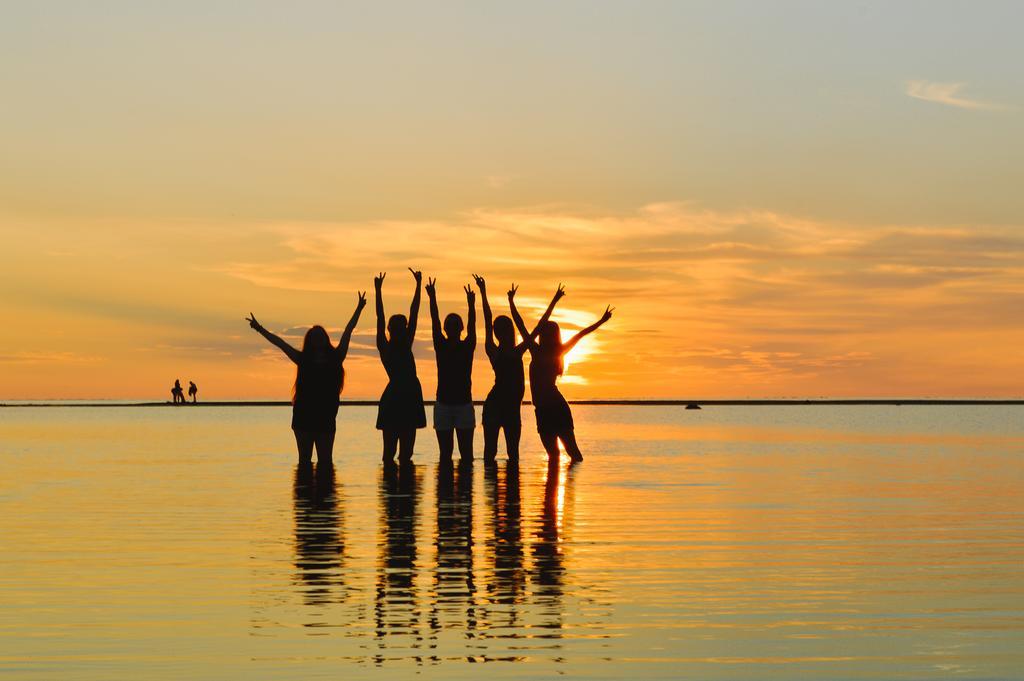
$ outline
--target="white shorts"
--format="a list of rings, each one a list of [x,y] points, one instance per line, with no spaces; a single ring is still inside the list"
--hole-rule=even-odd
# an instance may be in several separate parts
[[[438,402],[433,405],[433,425],[436,430],[472,429],[476,426],[474,405],[472,403],[452,404]]]

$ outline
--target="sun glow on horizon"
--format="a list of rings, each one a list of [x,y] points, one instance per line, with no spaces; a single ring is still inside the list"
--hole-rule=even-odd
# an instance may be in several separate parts
[[[1017,66],[1024,61],[1019,4],[957,5],[930,12],[908,3],[873,3],[868,23],[860,3],[746,3],[666,3],[639,13],[628,3],[604,3],[583,14],[570,4],[505,3],[491,11],[410,3],[399,12],[385,4],[316,3],[299,12],[258,2],[217,7],[183,3],[11,3],[0,25],[0,70],[5,86],[0,198],[0,399],[165,399],[176,376],[197,380],[201,399],[277,399],[289,396],[294,367],[250,332],[242,318],[251,311],[273,332],[295,339],[313,322],[338,331],[377,271],[389,271],[383,295],[389,315],[410,310],[410,266],[437,278],[441,308],[465,315],[470,272],[486,276],[494,315],[508,314],[505,290],[516,281],[527,323],[535,323],[561,281],[569,292],[552,317],[568,330],[587,327],[611,304],[616,316],[566,356],[563,382],[568,398],[909,397],[1018,397],[1022,391],[1024,330],[1019,311],[1024,292],[1024,121]],[[345,399],[376,399],[387,381],[375,349],[372,299],[357,327],[346,367]],[[425,394],[436,381],[424,298],[415,350]],[[474,364],[474,398],[485,395],[494,375],[481,350]],[[959,48],[952,60],[944,35],[955,35]]]

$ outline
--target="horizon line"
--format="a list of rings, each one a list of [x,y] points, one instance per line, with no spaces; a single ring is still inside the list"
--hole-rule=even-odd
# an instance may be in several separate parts
[[[738,399],[586,399],[566,400],[571,404],[585,406],[753,406],[891,406],[1024,405],[1024,398],[742,398]],[[269,407],[291,406],[291,401],[279,400],[229,400],[176,404],[170,401],[118,401],[108,400],[59,401],[55,400],[0,402],[0,408],[65,407],[94,407],[98,408],[143,407]],[[339,406],[378,406],[378,400],[339,400]],[[437,400],[424,400],[424,405],[433,406]],[[473,400],[474,407],[483,405],[483,400]],[[523,406],[532,406],[531,400],[523,400]]]

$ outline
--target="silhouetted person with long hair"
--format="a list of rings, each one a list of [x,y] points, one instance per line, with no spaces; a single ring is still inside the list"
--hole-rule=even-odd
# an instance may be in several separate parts
[[[352,334],[366,302],[365,292],[359,292],[356,307],[337,345],[333,345],[326,330],[320,325],[313,326],[305,333],[302,349],[298,350],[278,336],[266,330],[251,313],[247,320],[252,328],[277,347],[296,365],[291,426],[295,436],[300,463],[311,462],[315,445],[319,466],[332,466],[337,413],[339,408],[339,399],[344,383],[343,363],[348,351]]]
[[[376,429],[383,431],[383,460],[385,464],[393,463],[397,449],[400,462],[408,462],[413,455],[417,429],[426,427],[426,420],[422,390],[417,374],[413,350],[421,293],[422,273],[409,268],[415,278],[416,286],[408,319],[402,314],[393,315],[387,321],[385,331],[385,316],[382,295],[382,286],[386,273],[381,273],[374,279],[376,316],[376,342],[381,361],[386,371],[389,381],[379,401]]]
[[[502,315],[493,320],[484,278],[478,275],[473,275],[481,294],[483,309],[485,333],[485,350],[495,375],[495,382],[485,401],[483,408],[484,448],[484,458],[487,463],[496,460],[499,431],[504,430],[507,455],[510,461],[518,461],[521,430],[521,406],[525,391],[523,356],[530,346],[525,340],[517,345],[513,321],[507,316]],[[555,305],[565,292],[560,285],[558,290],[531,336],[535,336],[541,323],[547,321]]]
[[[472,462],[473,436],[476,424],[471,385],[472,363],[476,345],[475,312],[475,294],[468,285],[464,287],[468,306],[468,322],[465,339],[462,338],[463,322],[459,314],[451,313],[445,317],[443,328],[439,316],[436,294],[436,279],[429,279],[426,289],[428,295],[432,329],[432,337],[438,374],[436,400],[433,411],[433,422],[438,442],[442,461],[451,459],[454,447],[454,434],[457,433],[459,452],[463,463]]]
[[[557,388],[556,381],[564,370],[564,357],[584,337],[594,331],[610,319],[613,309],[609,306],[598,321],[575,334],[569,341],[562,343],[559,325],[549,320],[538,324],[538,336],[536,340],[528,333],[522,318],[515,305],[514,297],[517,289],[514,284],[508,295],[512,316],[531,353],[531,361],[529,371],[532,402],[535,409],[538,432],[551,462],[559,457],[558,441],[562,444],[573,462],[583,461],[583,457],[576,442],[573,419],[568,403]],[[561,295],[555,294],[560,298],[565,295],[560,286]]]
[[[180,383],[180,379],[176,379],[173,387],[171,390],[173,404],[185,403],[185,399],[183,389]]]
[[[198,389],[196,385],[193,381],[189,381],[189,385],[188,394],[191,399],[194,405],[197,401],[197,397]]]

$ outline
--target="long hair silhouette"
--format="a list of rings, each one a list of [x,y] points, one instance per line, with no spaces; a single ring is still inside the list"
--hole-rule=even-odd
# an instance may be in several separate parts
[[[329,335],[325,328],[319,325],[313,325],[304,335],[301,351],[301,361],[296,366],[296,374],[292,392],[292,400],[294,404],[296,394],[302,389],[303,373],[303,365],[316,364],[324,364],[322,371],[328,372],[330,380],[337,383],[337,393],[340,397],[343,390],[345,373],[343,363],[328,363],[329,356],[333,349]]]
[[[564,353],[559,324],[553,321],[549,320],[541,322],[538,326],[538,337],[540,352],[544,355],[549,356],[557,368],[556,375],[561,376],[564,372]]]

